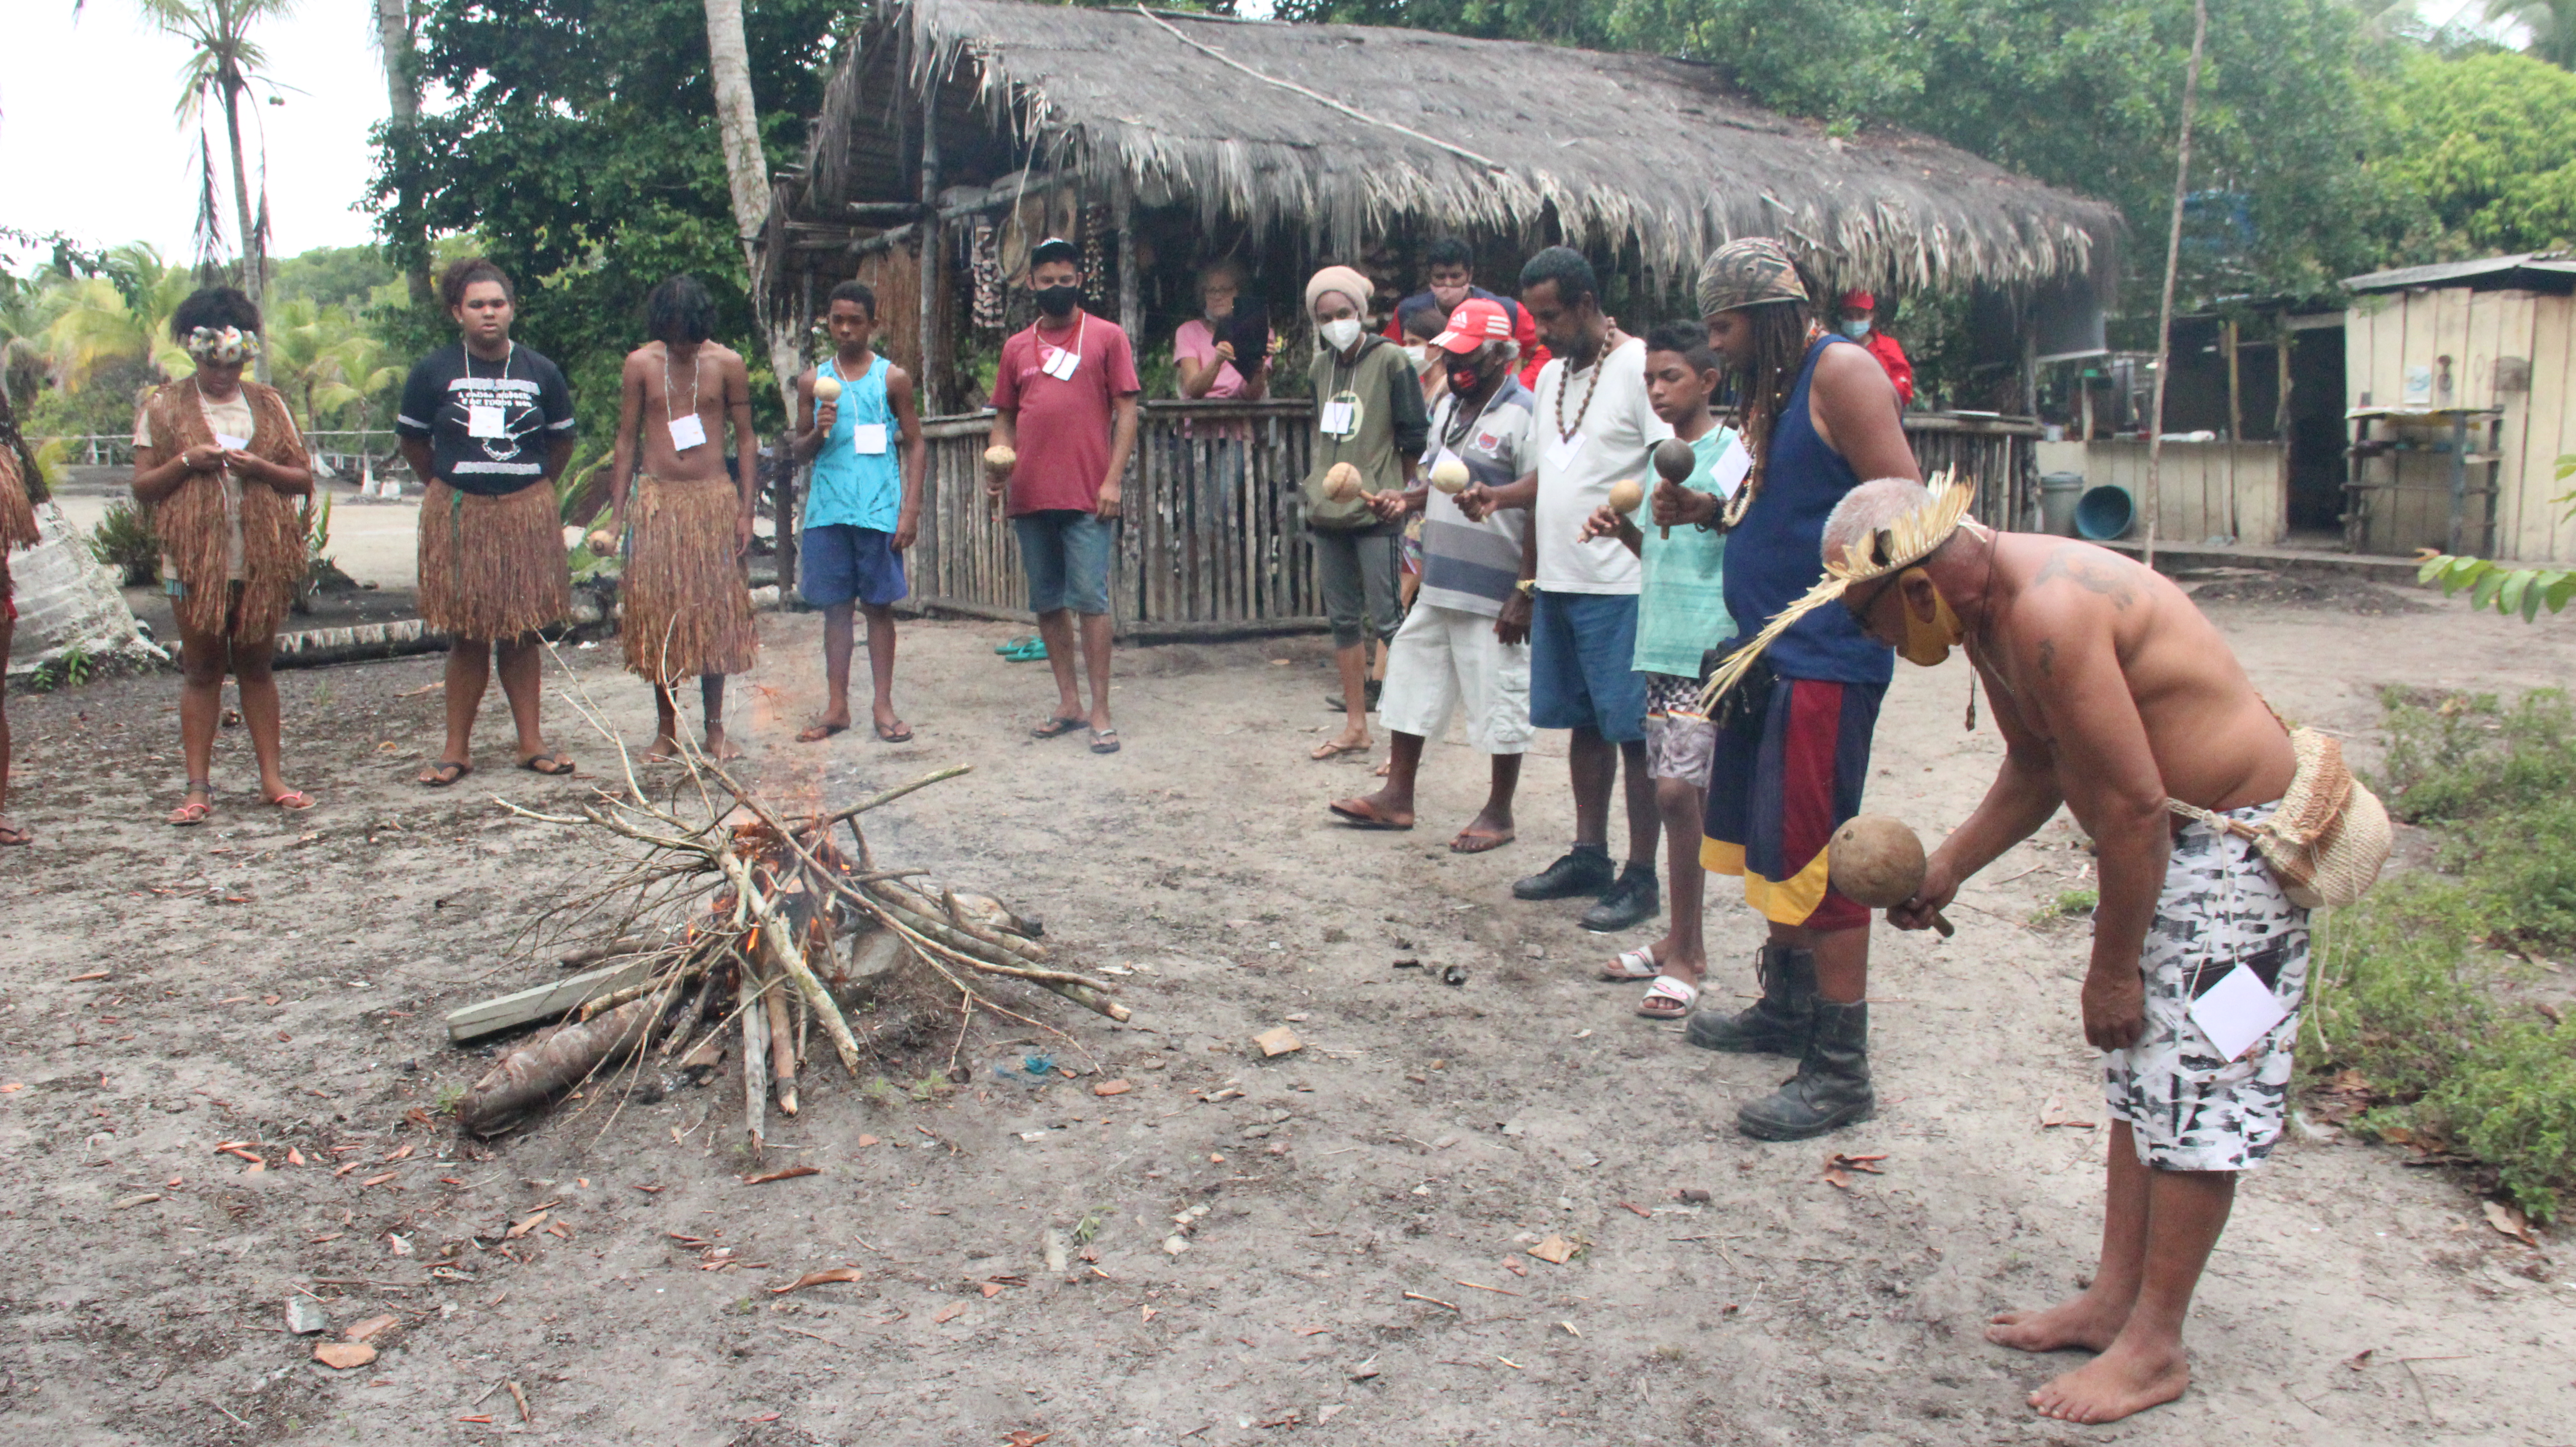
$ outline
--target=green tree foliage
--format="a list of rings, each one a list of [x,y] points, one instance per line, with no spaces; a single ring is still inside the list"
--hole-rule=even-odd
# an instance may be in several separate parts
[[[614,425],[619,359],[642,339],[640,309],[645,292],[671,272],[692,271],[707,283],[720,308],[719,337],[743,350],[757,372],[767,375],[729,210],[727,178],[714,115],[702,0],[534,0],[498,6],[477,0],[428,0],[420,24],[419,74],[458,103],[419,119],[408,145],[380,144],[373,199],[391,235],[401,234],[389,210],[409,186],[429,232],[474,235],[519,284],[519,338],[563,364],[587,426]],[[745,8],[755,93],[763,104],[764,139],[773,167],[800,160],[804,117],[819,109],[830,35],[844,8],[835,0],[756,0]],[[389,337],[409,349],[452,337],[444,317],[416,317]],[[775,388],[755,384],[764,426],[777,426]]]
[[[280,304],[306,298],[318,304],[359,311],[373,304],[377,290],[402,280],[400,273],[378,245],[316,248],[278,262],[271,268],[271,301]]]
[[[2483,13],[2490,20],[2504,20],[2522,24],[2531,36],[2527,53],[2561,69],[2576,68],[2576,4],[2568,0],[2488,0]]]
[[[2444,256],[2549,249],[2576,240],[2576,74],[2527,56],[2497,53],[2447,60],[2423,52],[2405,55],[2375,99],[2382,135],[2376,168],[2397,191],[2421,201],[2438,236],[2432,247]]]

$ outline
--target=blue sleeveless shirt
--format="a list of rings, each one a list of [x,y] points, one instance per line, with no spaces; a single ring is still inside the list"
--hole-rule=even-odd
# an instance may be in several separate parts
[[[1855,344],[1830,334],[1809,347],[1800,374],[1769,439],[1763,482],[1742,523],[1728,535],[1723,581],[1726,604],[1741,637],[1748,638],[1823,578],[1821,537],[1828,514],[1860,482],[1851,466],[1816,433],[1810,413],[1810,391],[1818,360],[1827,346]],[[1784,678],[1885,686],[1892,678],[1893,650],[1868,638],[1844,607],[1836,603],[1810,612],[1765,650],[1765,660]]]
[[[885,385],[891,364],[881,355],[874,357],[864,376],[855,379],[841,378],[835,359],[825,359],[817,368],[818,377],[829,376],[844,382],[834,426],[813,460],[803,514],[803,527],[845,524],[891,533],[898,527],[902,485],[895,448],[900,444]],[[858,426],[868,423],[883,428],[884,449],[875,453],[859,453],[854,446]]]

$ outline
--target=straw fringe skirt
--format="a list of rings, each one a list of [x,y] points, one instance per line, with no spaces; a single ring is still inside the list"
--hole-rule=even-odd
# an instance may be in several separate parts
[[[664,686],[690,676],[748,672],[757,656],[758,640],[746,580],[734,546],[740,494],[730,479],[672,483],[648,476],[639,478],[631,523],[633,538],[623,586],[621,627],[627,669]]]
[[[569,570],[552,487],[535,484],[500,498],[458,493],[442,481],[431,481],[424,496],[418,532],[419,612],[426,626],[460,639],[509,641],[559,622],[571,610]]]

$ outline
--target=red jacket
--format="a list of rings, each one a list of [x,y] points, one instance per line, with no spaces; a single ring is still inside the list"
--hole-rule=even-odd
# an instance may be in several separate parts
[[[1889,333],[1874,327],[1862,345],[1879,361],[1895,387],[1901,408],[1909,405],[1914,394],[1913,369],[1900,343]]]

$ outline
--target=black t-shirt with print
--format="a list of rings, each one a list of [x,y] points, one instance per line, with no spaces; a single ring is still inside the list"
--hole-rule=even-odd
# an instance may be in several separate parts
[[[505,361],[495,362],[472,356],[460,341],[427,356],[414,367],[405,385],[395,426],[398,435],[430,442],[435,476],[460,492],[490,496],[513,494],[543,478],[547,456],[555,440],[569,436],[576,424],[571,393],[558,367],[540,354],[513,343]],[[497,424],[483,429],[496,435],[474,436],[475,409],[497,409],[484,415]]]

